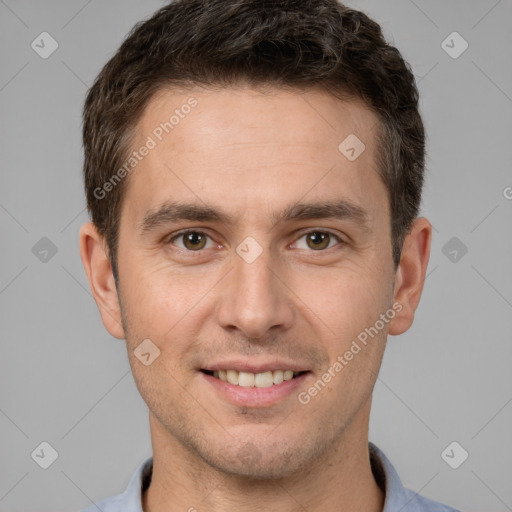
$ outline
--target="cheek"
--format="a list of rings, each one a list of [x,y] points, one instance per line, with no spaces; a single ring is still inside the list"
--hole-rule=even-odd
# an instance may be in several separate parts
[[[126,270],[123,280],[122,297],[129,321],[138,329],[144,330],[147,337],[156,336],[160,337],[171,328],[185,307],[186,300],[183,300],[184,291],[179,279],[174,278],[169,270],[154,264],[150,261],[140,261],[135,259],[127,261]]]
[[[332,273],[330,278],[321,282],[323,293],[315,293],[316,300],[310,306],[320,319],[315,321],[321,331],[325,333],[324,346],[329,358],[329,365],[322,369],[329,382],[316,404],[319,408],[324,400],[334,400],[349,407],[356,407],[370,395],[377,375],[385,346],[388,324],[376,331],[371,329],[379,319],[381,314],[388,310],[390,298],[387,283],[388,276],[383,273],[376,262],[364,266],[360,264],[346,267]]]
[[[354,336],[362,329],[375,322],[381,312],[387,309],[388,288],[386,280],[373,265],[347,265],[336,269],[331,269],[320,279],[318,275],[302,279],[297,289],[301,290],[297,294],[318,318],[316,322],[321,321],[325,324],[324,330],[329,337],[334,336],[347,342],[347,336]]]
[[[215,276],[205,276],[194,274],[189,269],[186,274],[172,269],[167,265],[152,265],[147,261],[145,265],[141,263],[141,271],[131,273],[123,283],[122,294],[123,314],[127,328],[126,337],[128,345],[132,351],[143,340],[149,337],[161,351],[160,363],[165,362],[165,370],[181,373],[180,366],[194,342],[199,336],[202,323],[204,323],[205,309],[209,307],[208,294],[215,282]]]
[[[322,397],[315,403],[320,409],[328,402],[335,402],[343,405],[349,411],[353,411],[369,398],[376,380],[385,347],[388,324],[375,330],[375,325],[381,314],[388,310],[384,286],[376,289],[374,280],[362,276],[358,279],[339,279],[335,286],[340,290],[330,289],[331,299],[326,302],[321,314],[322,320],[329,326],[324,343],[329,359],[328,366],[322,368],[319,378],[330,382],[324,388],[320,385]],[[346,412],[339,410],[338,417],[343,419]]]

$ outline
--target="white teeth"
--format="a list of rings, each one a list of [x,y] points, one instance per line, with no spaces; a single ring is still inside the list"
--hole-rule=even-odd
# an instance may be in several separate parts
[[[262,388],[264,388],[269,387],[273,385],[273,375],[271,371],[268,371],[263,373],[259,373],[255,375],[255,387]]]
[[[273,372],[273,384],[275,384],[277,385],[282,383],[284,379],[283,377],[283,373],[285,373],[281,370],[277,370]]]
[[[231,384],[238,385],[239,376],[239,372],[234,370],[227,370],[227,381]]]
[[[246,387],[254,387],[255,377],[256,376],[252,373],[246,372],[239,372],[238,383],[239,386]]]
[[[251,387],[266,388],[274,385],[278,385],[285,381],[291,380],[293,377],[298,375],[298,373],[291,370],[282,370],[268,371],[255,374],[250,372],[231,370],[219,370],[213,372],[213,376],[231,384],[246,387]]]
[[[291,380],[293,377],[293,371],[289,370],[285,370],[287,371],[284,371],[283,379],[286,381],[287,380]]]

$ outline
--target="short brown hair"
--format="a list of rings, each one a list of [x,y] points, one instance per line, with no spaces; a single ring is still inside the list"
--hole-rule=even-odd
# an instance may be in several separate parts
[[[340,98],[360,97],[379,117],[378,156],[378,172],[388,191],[391,216],[391,237],[394,265],[398,266],[404,239],[418,213],[423,183],[425,148],[424,128],[418,109],[418,91],[410,68],[396,48],[386,43],[379,25],[363,13],[349,8],[334,0],[177,0],[158,10],[151,18],[136,25],[116,53],[103,68],[88,93],[83,112],[84,177],[88,208],[92,221],[106,240],[115,279],[118,280],[117,254],[120,208],[127,179],[123,180],[103,197],[98,198],[98,191],[115,173],[128,157],[132,135],[146,105],[157,91],[172,86],[228,86],[244,82],[256,86],[290,87],[301,90],[319,87]]]

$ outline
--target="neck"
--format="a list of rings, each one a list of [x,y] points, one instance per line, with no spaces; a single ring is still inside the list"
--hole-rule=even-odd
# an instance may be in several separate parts
[[[143,496],[142,503],[144,512],[173,512],[177,511],[202,512],[240,512],[271,511],[290,512],[300,510],[331,512],[362,510],[373,512],[382,512],[384,495],[373,477],[368,453],[368,424],[370,403],[369,402],[347,428],[342,439],[314,461],[305,469],[288,477],[269,480],[257,480],[237,475],[222,473],[207,464],[172,437],[151,414],[150,420],[153,448],[153,473],[150,487]]]

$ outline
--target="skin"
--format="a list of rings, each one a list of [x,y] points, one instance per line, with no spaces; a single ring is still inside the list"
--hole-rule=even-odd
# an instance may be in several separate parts
[[[155,128],[193,95],[199,103],[137,166],[129,176],[122,206],[118,257],[119,291],[115,285],[105,242],[91,223],[85,223],[80,232],[81,257],[104,324],[111,336],[126,340],[130,364],[138,389],[148,406],[154,458],[153,481],[142,502],[145,512],[188,510],[209,511],[296,511],[382,510],[384,496],[372,475],[368,452],[368,427],[372,393],[388,335],[400,335],[411,326],[420,299],[429,258],[432,229],[428,219],[417,218],[404,243],[400,264],[395,272],[392,259],[390,215],[386,189],[375,168],[377,118],[361,101],[342,101],[322,91],[256,90],[242,86],[228,89],[163,90],[150,101],[139,123],[132,147],[139,148]],[[272,405],[243,407],[230,402],[213,387],[199,370],[212,362],[234,356],[259,361],[284,358],[310,370],[297,389]],[[234,215],[234,224],[185,220],[159,226],[155,231],[142,234],[137,229],[146,212],[171,199],[208,205]],[[368,212],[368,231],[349,219],[315,219],[275,222],[271,216],[294,202],[326,201],[348,199]],[[297,394],[310,388],[362,332],[395,304],[401,304],[401,310],[307,405],[299,402]],[[337,147],[350,134],[356,134],[367,148],[355,161],[349,161]],[[147,337],[160,349],[160,356],[149,366],[140,363],[133,351]],[[249,264],[235,250],[248,235],[257,241],[263,252]],[[187,227],[208,235],[206,245],[186,246],[184,237],[170,238]],[[321,250],[309,241],[311,232],[333,234]]]

